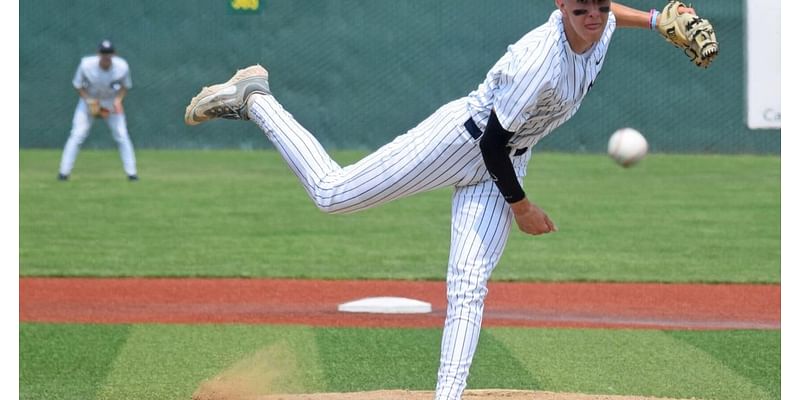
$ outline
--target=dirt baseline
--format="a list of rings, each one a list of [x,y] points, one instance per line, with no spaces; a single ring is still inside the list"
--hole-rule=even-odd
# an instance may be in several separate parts
[[[63,323],[217,323],[296,324],[319,326],[410,327],[441,327],[446,309],[445,282],[371,281],[263,279],[20,278],[20,321]],[[616,283],[519,283],[491,282],[486,302],[483,326],[673,329],[780,329],[780,285],[648,284]],[[392,296],[413,298],[431,303],[432,313],[415,315],[344,313],[336,311],[339,304],[363,297]]]

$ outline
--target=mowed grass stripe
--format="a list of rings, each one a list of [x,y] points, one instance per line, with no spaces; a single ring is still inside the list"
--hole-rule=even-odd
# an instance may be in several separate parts
[[[682,331],[671,331],[666,333],[676,339],[693,346],[716,358],[723,364],[762,389],[773,399],[779,399],[781,395],[781,331],[722,331],[704,332]]]
[[[330,392],[346,392],[388,389],[431,390],[435,387],[438,367],[441,329],[377,329],[355,328],[336,329],[330,328],[318,328],[316,333],[321,365],[324,369],[327,385],[326,389]]]
[[[489,331],[484,329],[480,337],[478,346],[468,380],[468,387],[472,389],[512,388],[522,390],[539,390],[543,387],[538,377],[529,371],[515,355],[514,351],[497,338]]]
[[[321,374],[316,357],[316,348],[311,328],[293,327],[227,325],[137,325],[132,327],[128,339],[111,366],[111,371],[98,394],[97,399],[137,399],[142,400],[187,399],[203,385],[204,390],[220,390],[240,394],[286,393],[316,391],[320,388]]]
[[[19,323],[19,400],[79,400],[94,399],[105,381],[113,362],[124,346],[131,330],[128,325],[59,325],[28,323]]]
[[[740,400],[775,399],[774,395],[732,369],[712,355],[660,331],[598,330],[566,330],[562,329],[538,330],[507,328],[490,329],[492,336],[504,343],[533,376],[537,377],[543,389],[548,391],[683,398],[736,399]],[[736,350],[756,356],[760,346],[750,346]],[[752,343],[759,338],[753,338],[747,343]]]
[[[21,275],[154,276],[236,276],[326,278],[444,279],[448,257],[451,189],[428,192],[356,214],[331,216],[318,212],[286,165],[275,151],[138,151],[142,181],[131,184],[125,180],[115,151],[82,151],[72,181],[59,183],[54,177],[60,154],[57,150],[20,150],[20,271]],[[525,182],[526,192],[558,223],[559,233],[532,238],[513,228],[507,248],[492,278],[496,280],[563,280],[701,282],[780,282],[780,157],[759,156],[650,155],[641,164],[629,169],[618,168],[606,156],[538,153],[532,159]],[[336,152],[332,155],[344,165],[363,156],[365,152]]]
[[[322,364],[325,370],[328,392],[346,392],[386,389],[435,390],[439,359],[442,329],[375,329],[371,328],[331,329],[320,328],[317,334]],[[482,335],[469,378],[469,388],[498,388],[537,389],[538,385],[535,378],[516,360],[512,353],[490,335]]]

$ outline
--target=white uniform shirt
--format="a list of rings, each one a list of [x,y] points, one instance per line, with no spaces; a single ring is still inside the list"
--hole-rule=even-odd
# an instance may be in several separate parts
[[[77,89],[85,89],[90,97],[99,99],[102,107],[112,109],[113,107],[113,100],[122,87],[130,89],[132,85],[128,64],[123,58],[113,55],[111,67],[107,70],[103,70],[99,65],[100,55],[93,55],[83,57],[78,67],[73,80],[73,86]]]
[[[517,42],[509,46],[504,56],[492,67],[483,83],[468,96],[468,111],[480,129],[484,130],[492,109],[494,109],[502,126],[507,130],[515,133],[510,140],[509,147],[517,149],[533,146],[542,138],[564,123],[577,112],[582,100],[591,87],[602,66],[609,43],[616,26],[615,16],[611,12],[601,39],[583,54],[576,54],[570,47],[565,34],[560,10],[555,10],[545,24],[528,33]]]

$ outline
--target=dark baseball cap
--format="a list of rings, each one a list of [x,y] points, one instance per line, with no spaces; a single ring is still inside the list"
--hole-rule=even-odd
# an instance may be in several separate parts
[[[98,47],[98,49],[99,53],[106,54],[111,54],[115,52],[114,47],[111,41],[107,39],[101,41]]]

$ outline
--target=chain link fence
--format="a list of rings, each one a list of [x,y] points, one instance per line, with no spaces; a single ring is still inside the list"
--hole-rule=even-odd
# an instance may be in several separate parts
[[[546,21],[555,6],[548,0],[258,0],[258,12],[236,12],[231,5],[238,0],[107,1],[85,0],[41,0],[20,2],[20,146],[24,148],[61,148],[68,135],[77,96],[70,82],[81,57],[95,52],[98,41],[108,37],[131,66],[134,87],[126,100],[129,131],[137,148],[228,148],[255,149],[271,147],[255,125],[244,122],[214,122],[190,129],[182,122],[185,105],[202,86],[227,80],[236,69],[259,62],[270,70],[270,87],[285,107],[329,148],[374,149],[411,128],[441,105],[474,90],[507,46]],[[780,153],[780,130],[749,130],[745,124],[743,5],[726,0],[704,0],[693,5],[715,24],[721,47],[720,56],[708,70],[700,70],[656,33],[644,30],[617,30],[599,79],[574,118],[536,146],[538,151],[603,152],[612,131],[624,126],[636,127],[648,138],[653,152],[708,153]],[[97,122],[83,148],[116,147],[104,125]],[[626,4],[642,9],[661,8],[662,1],[629,0]]]

